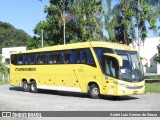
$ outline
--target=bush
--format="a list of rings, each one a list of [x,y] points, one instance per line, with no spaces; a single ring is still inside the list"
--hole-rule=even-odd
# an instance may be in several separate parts
[[[159,54],[155,57],[155,61],[159,63],[160,63],[160,54]]]
[[[2,62],[2,56],[0,56],[0,74],[5,74],[7,72],[7,68],[6,65],[8,65],[4,62]]]

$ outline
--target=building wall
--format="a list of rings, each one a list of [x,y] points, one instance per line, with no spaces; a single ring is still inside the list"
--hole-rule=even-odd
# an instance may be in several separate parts
[[[157,37],[153,38],[146,38],[145,42],[144,40],[144,45],[142,42],[140,49],[140,55],[145,57],[149,59],[151,63],[151,67],[147,68],[148,67],[144,67],[144,68],[147,74],[148,73],[156,73],[160,72],[159,68],[160,70],[160,68],[156,61],[154,59],[155,57],[158,53],[157,47],[160,43],[160,37]],[[135,45],[137,50],[138,50],[138,46]]]
[[[12,47],[8,48],[2,48],[2,55],[3,59],[2,57],[2,62],[5,62],[10,59],[10,54],[14,52],[16,52],[25,51],[26,49],[26,47]]]

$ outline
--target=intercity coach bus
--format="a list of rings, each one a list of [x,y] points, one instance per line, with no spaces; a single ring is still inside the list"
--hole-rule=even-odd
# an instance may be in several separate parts
[[[119,96],[123,96],[137,94],[143,94],[145,89],[144,73],[141,61],[139,56],[137,52],[134,48],[120,44],[107,42],[83,42],[85,43],[80,43],[63,45],[59,45],[51,47],[48,47],[31,50],[11,54],[10,71],[10,84],[13,86],[22,87],[25,92],[37,92],[38,89],[56,90],[63,91],[80,92],[89,94],[93,98],[98,98],[102,95]]]

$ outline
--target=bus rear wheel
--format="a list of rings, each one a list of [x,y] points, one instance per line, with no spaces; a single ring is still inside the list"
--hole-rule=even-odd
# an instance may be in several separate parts
[[[36,93],[38,90],[37,89],[37,85],[35,81],[31,81],[30,87],[31,86],[30,88],[32,93]]]
[[[94,98],[95,99],[101,98],[100,97],[100,91],[97,85],[93,84],[92,84],[89,89],[89,93],[90,97]]]
[[[28,81],[23,81],[23,91],[25,92],[29,92],[30,90],[30,85],[26,82]]]

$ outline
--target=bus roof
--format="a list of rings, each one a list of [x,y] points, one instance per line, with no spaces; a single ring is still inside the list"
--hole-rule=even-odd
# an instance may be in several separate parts
[[[41,48],[30,50],[25,51],[21,52],[16,52],[19,53],[25,53],[40,52],[46,51],[61,50],[71,49],[86,48],[91,46],[94,47],[99,47],[108,48],[120,50],[131,51],[136,51],[134,48],[124,45],[116,43],[106,42],[97,41],[93,41],[91,42],[87,42],[77,43],[62,45],[56,45],[54,46]],[[15,53],[14,53],[12,54],[17,54]]]
[[[91,41],[92,47],[102,47],[114,49],[117,50],[115,49],[119,50],[132,51],[136,51],[134,48],[129,46],[117,43],[107,42],[100,42],[94,41],[96,42],[92,42]]]

